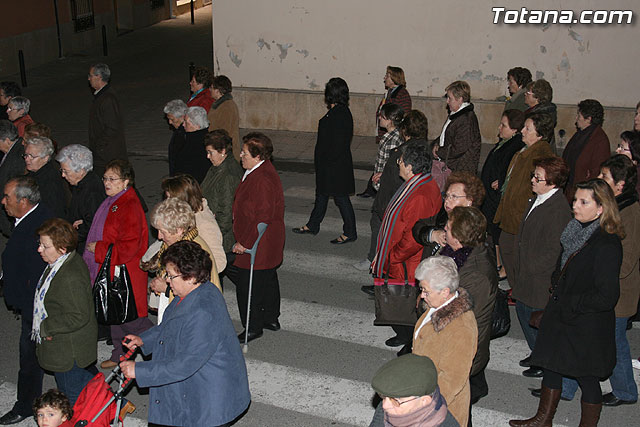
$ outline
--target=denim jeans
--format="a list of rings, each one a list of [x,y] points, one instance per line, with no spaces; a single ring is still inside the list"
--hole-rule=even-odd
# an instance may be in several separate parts
[[[356,220],[354,211],[348,195],[342,195],[340,196],[333,196],[335,203],[339,210],[343,220],[343,234],[349,238],[357,238],[356,225]],[[307,226],[312,232],[316,233],[320,230],[320,225],[326,213],[330,196],[316,193],[314,207],[311,213]]]
[[[77,399],[82,390],[93,377],[91,373],[85,369],[81,368],[74,362],[74,364],[70,371],[62,372],[55,372],[54,375],[58,389],[64,393],[68,397],[72,407]]]
[[[529,306],[519,301],[516,301],[516,313],[523,332],[528,345],[531,351],[534,348],[537,336],[538,330],[530,326],[529,321],[532,313],[539,311],[542,309],[537,309]]]

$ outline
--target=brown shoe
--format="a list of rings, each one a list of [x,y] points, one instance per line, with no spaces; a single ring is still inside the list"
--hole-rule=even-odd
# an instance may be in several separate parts
[[[524,420],[510,420],[509,425],[513,427],[551,427],[553,418],[555,414],[562,390],[560,389],[551,389],[542,385],[540,401],[536,415],[532,418]]]
[[[127,402],[121,409],[119,413],[119,417],[121,421],[125,418],[127,414],[129,414],[133,413],[136,409],[135,405],[130,401],[127,401]]]
[[[116,367],[117,365],[117,363],[110,360],[104,360],[100,365],[101,369],[112,369]]]
[[[581,417],[579,427],[596,427],[598,423],[600,416],[602,404],[592,404],[581,401]]]

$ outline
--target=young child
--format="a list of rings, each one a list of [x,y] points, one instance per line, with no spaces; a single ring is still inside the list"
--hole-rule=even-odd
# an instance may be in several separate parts
[[[65,394],[56,389],[50,389],[35,400],[33,408],[38,427],[58,427],[66,421],[71,419],[73,412],[69,400]]]

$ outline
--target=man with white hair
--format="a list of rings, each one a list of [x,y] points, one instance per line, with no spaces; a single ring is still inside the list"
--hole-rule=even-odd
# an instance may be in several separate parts
[[[111,72],[107,64],[95,64],[89,69],[88,80],[90,85],[94,92],[94,100],[90,110],[89,121],[89,138],[88,147],[92,150],[94,171],[102,178],[106,164],[115,159],[128,160],[121,109],[116,95],[112,89],[110,83]]]
[[[25,166],[24,157],[24,148],[20,138],[16,127],[8,120],[0,120],[0,150],[4,156],[0,162],[0,188],[3,188],[6,183],[10,178],[24,174]],[[0,230],[5,236],[10,236],[13,221],[10,221],[5,212],[0,212]]]

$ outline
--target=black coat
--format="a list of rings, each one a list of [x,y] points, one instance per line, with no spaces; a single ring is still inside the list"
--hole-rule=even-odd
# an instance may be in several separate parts
[[[378,216],[382,220],[387,206],[400,186],[405,182],[399,175],[399,168],[397,161],[401,155],[400,147],[409,142],[419,144],[428,145],[427,141],[423,139],[412,139],[390,151],[389,156],[382,173],[380,180],[380,185],[373,204],[372,210],[373,214]]]
[[[531,358],[532,364],[571,377],[594,376],[604,379],[609,377],[616,363],[615,328],[615,316],[614,309],[619,297],[619,276],[622,259],[622,248],[620,238],[599,228],[572,259],[568,260],[563,272],[557,267],[552,280],[557,286],[545,309]]]
[[[314,162],[316,178],[316,190],[319,194],[331,196],[342,196],[351,194],[355,192],[355,184],[352,157],[350,148],[353,135],[353,119],[348,106],[338,104],[329,110],[320,120],[318,126],[317,141],[314,153]]]
[[[67,186],[67,182],[62,178],[57,161],[50,160],[36,172],[28,171],[27,176],[34,178],[40,191],[41,199],[41,203],[45,204],[53,212],[56,217],[65,218],[66,214],[67,203],[70,193]]]
[[[173,130],[172,136],[168,148],[168,152],[169,172],[170,176],[176,175],[175,168],[176,160],[176,156],[183,148],[185,144],[186,138],[186,133],[182,124],[180,127]]]
[[[201,184],[211,164],[206,155],[206,150],[204,144],[204,139],[208,131],[208,127],[197,131],[186,133],[184,143],[181,147],[176,147],[174,154],[174,175],[181,174],[190,174]]]
[[[93,171],[89,171],[85,176],[76,186],[72,186],[71,191],[71,199],[66,218],[72,224],[77,220],[83,220],[82,224],[78,228],[78,244],[77,249],[78,253],[82,254],[84,249],[89,230],[95,213],[102,202],[106,197],[103,184],[101,180]]]
[[[21,311],[26,318],[32,318],[34,294],[40,276],[44,270],[46,264],[37,252],[39,239],[36,233],[37,228],[46,220],[54,217],[53,213],[41,203],[37,208],[24,218],[15,228],[5,247],[2,257],[5,302],[8,306]]]
[[[445,209],[443,204],[438,214],[432,217],[421,219],[415,223],[412,229],[412,234],[416,242],[424,246],[422,257],[423,260],[435,254],[440,249],[440,245],[435,242],[430,242],[429,237],[430,233],[435,230],[443,230],[448,220],[448,214]]]
[[[25,171],[24,152],[24,147],[22,144],[22,138],[19,138],[5,155],[5,159],[0,166],[0,189],[3,189],[8,180],[14,177],[24,175]],[[10,219],[3,208],[0,217],[0,231],[7,236],[10,236],[13,226],[14,221],[12,217]]]
[[[480,176],[484,186],[486,194],[481,210],[487,219],[489,225],[493,225],[493,220],[499,204],[501,196],[501,189],[504,183],[509,165],[514,155],[525,146],[520,133],[518,133],[498,149],[499,142],[492,148],[487,157],[483,166]],[[498,190],[494,190],[490,184],[498,179]]]
[[[100,176],[104,173],[106,164],[112,160],[117,159],[128,160],[127,152],[122,114],[117,97],[109,84],[104,87],[94,96],[94,100],[90,108],[88,133],[89,139],[88,147],[92,150],[93,158],[94,171]]]

